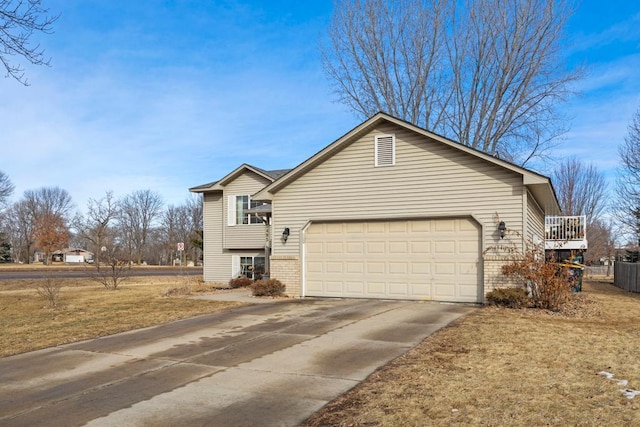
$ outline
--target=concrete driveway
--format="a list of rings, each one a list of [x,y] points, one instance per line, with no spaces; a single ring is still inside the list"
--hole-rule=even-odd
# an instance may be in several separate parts
[[[77,426],[295,426],[317,410],[364,379],[377,368],[405,352],[430,334],[474,308],[470,306],[421,302],[327,299],[304,299],[247,306],[215,314],[196,317],[159,326],[0,359],[0,426]]]

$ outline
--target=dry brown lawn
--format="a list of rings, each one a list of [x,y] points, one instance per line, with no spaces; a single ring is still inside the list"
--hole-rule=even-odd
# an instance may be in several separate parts
[[[607,283],[592,280],[585,284],[575,303],[564,313],[552,313],[535,310],[515,310],[487,307],[474,312],[428,338],[408,353],[371,375],[366,381],[328,405],[307,421],[308,426],[427,426],[460,425],[491,426],[640,426],[640,396],[629,400],[620,390],[625,388],[640,390],[640,295],[626,293]],[[619,380],[627,380],[629,384],[623,385],[598,374],[602,371],[610,372]]]
[[[0,281],[0,357],[33,350],[87,339],[168,322],[174,320],[217,311],[241,305],[241,303],[188,299],[187,290],[192,294],[215,291],[210,287],[206,287],[198,278],[184,276],[167,277],[132,277],[113,292],[87,279],[64,279],[58,308],[50,308],[47,300],[39,296],[35,289],[43,282],[38,280],[22,280]],[[173,297],[164,297],[168,289],[178,290]]]

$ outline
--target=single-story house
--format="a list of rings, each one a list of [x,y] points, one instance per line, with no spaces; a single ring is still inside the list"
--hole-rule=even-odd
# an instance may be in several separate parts
[[[59,250],[52,253],[52,257],[54,261],[69,263],[80,263],[89,262],[93,260],[93,253],[89,251],[79,248],[64,248],[66,249]]]
[[[231,278],[243,275],[256,278],[265,271],[285,284],[289,295],[303,297],[308,296],[430,300],[480,303],[491,289],[509,285],[500,268],[517,251],[523,251],[529,241],[541,245],[545,234],[545,215],[558,215],[561,209],[549,178],[443,137],[384,113],[377,113],[293,169],[268,171],[244,163],[217,181],[194,187],[190,191],[204,194],[204,281],[225,283]]]

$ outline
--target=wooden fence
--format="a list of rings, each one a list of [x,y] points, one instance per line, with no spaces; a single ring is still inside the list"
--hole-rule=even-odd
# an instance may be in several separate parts
[[[614,265],[614,285],[630,292],[640,293],[640,263],[630,263],[617,261]]]

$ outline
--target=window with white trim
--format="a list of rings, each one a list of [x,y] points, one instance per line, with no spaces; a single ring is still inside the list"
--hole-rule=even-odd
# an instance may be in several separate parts
[[[265,272],[265,257],[260,257],[244,256],[232,255],[232,277],[244,276],[253,279],[260,279]]]
[[[374,139],[375,141],[375,167],[384,166],[391,166],[395,164],[395,134],[389,134],[387,135],[376,135]]]
[[[238,196],[228,196],[228,216],[227,218],[229,226],[247,224],[262,224],[262,220],[256,215],[246,213],[247,210],[262,205],[263,203],[251,200],[250,195],[240,195]]]

